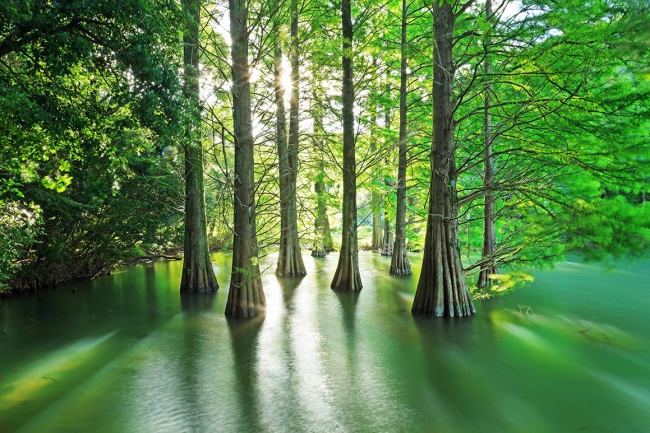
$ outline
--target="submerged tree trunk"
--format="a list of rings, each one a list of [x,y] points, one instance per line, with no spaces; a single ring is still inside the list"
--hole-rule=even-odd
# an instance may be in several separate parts
[[[388,213],[384,211],[384,217],[383,240],[383,245],[381,253],[382,256],[391,256],[393,253],[393,245],[394,239],[391,232],[390,221],[388,217]]]
[[[252,124],[251,114],[247,30],[247,9],[246,0],[229,0],[232,62],[233,88],[233,111],[235,142],[234,218],[234,237],[231,280],[225,314],[231,317],[253,317],[265,311],[266,303],[260,276],[256,233],[254,185],[254,170]]]
[[[407,4],[406,0],[402,0],[401,55],[400,111],[399,150],[396,221],[395,238],[389,274],[394,275],[409,275],[412,273],[410,264],[407,253],[407,245],[408,239],[406,235],[406,180],[407,158],[407,133],[406,129],[407,125],[407,108],[406,101],[407,87],[407,65],[406,56],[407,42],[406,38],[407,22]]]
[[[431,157],[430,201],[422,269],[412,308],[413,313],[438,316],[466,316],[475,313],[466,283],[460,256],[458,230],[458,210],[456,184],[454,133],[452,94],[453,67],[452,60],[452,39],[454,23],[454,17],[451,6],[447,1],[433,3],[435,48],[434,63],[434,87],[433,92],[434,118],[433,147]]]
[[[183,7],[185,18],[185,29],[183,37],[184,47],[184,92],[190,108],[191,119],[186,128],[185,159],[185,177],[186,183],[185,208],[184,247],[183,270],[180,288],[180,292],[200,292],[216,290],[219,288],[209,255],[204,191],[203,168],[203,152],[200,134],[200,123],[201,115],[199,101],[199,35],[200,5],[198,0],[184,0]]]
[[[498,269],[492,258],[496,251],[495,206],[495,195],[493,190],[494,178],[493,151],[492,120],[490,110],[489,112],[492,87],[490,83],[485,88],[484,107],[484,177],[483,181],[485,190],[484,201],[484,218],[482,252],[482,259],[487,260],[487,264],[481,268],[478,278],[477,287],[484,288],[491,285],[490,275],[498,274]],[[485,69],[486,80],[491,80],[492,64],[489,56],[486,54]],[[486,0],[486,18],[489,22],[492,19],[491,0]],[[485,41],[486,47],[490,44],[489,36],[486,36]]]
[[[342,89],[343,139],[343,192],[342,215],[342,235],[341,248],[338,265],[331,286],[332,290],[347,291],[356,291],[361,290],[362,284],[359,271],[358,258],[356,187],[356,168],[353,106],[354,102],[354,92],[352,74],[352,43],[353,31],[350,0],[342,0],[342,9],[343,57],[342,61],[343,77]]]
[[[302,275],[306,274],[301,252],[297,223],[296,187],[297,177],[299,126],[298,109],[299,105],[298,32],[297,0],[291,0],[291,48],[290,52],[291,62],[292,91],[290,102],[290,129],[288,148],[287,145],[284,109],[284,92],[281,81],[282,71],[282,54],[279,41],[276,46],[274,63],[275,69],[275,88],[277,120],[277,134],[280,174],[280,191],[281,225],[280,245],[276,271],[276,275],[285,277]]]

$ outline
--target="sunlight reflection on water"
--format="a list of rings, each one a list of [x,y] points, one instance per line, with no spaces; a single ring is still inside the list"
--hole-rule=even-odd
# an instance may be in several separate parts
[[[304,258],[308,273],[304,278],[277,279],[272,273],[274,254],[264,259],[271,271],[263,277],[269,313],[250,321],[227,320],[223,314],[228,287],[229,255],[218,254],[213,257],[222,289],[218,293],[179,296],[180,262],[170,262],[138,267],[78,285],[76,296],[65,288],[4,302],[0,326],[13,325],[0,341],[0,433],[12,431],[35,432],[80,431],[107,432],[275,431],[344,432],[440,431],[445,432],[578,432],[592,425],[615,432],[641,431],[650,424],[650,351],[646,331],[650,323],[647,297],[638,296],[650,264],[640,264],[618,273],[603,272],[595,265],[560,264],[557,270],[536,273],[536,281],[528,287],[501,298],[478,303],[476,317],[450,320],[419,317],[409,314],[417,277],[394,279],[386,274],[391,258],[361,252],[362,276],[364,287],[360,294],[335,293],[328,287],[337,262],[336,254],[323,259]],[[25,317],[38,321],[38,326],[24,330],[13,324],[25,322]],[[413,254],[414,270],[417,274],[419,256]]]

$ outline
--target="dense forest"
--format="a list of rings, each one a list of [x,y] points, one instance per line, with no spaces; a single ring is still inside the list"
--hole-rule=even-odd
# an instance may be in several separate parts
[[[410,259],[423,261],[411,312],[437,316],[463,316],[475,313],[472,301],[506,292],[527,280],[526,268],[548,266],[572,253],[591,261],[643,257],[650,250],[650,97],[650,5],[645,0],[469,0],[465,1],[349,0],[115,0],[1,0],[0,9],[0,291],[6,296],[110,273],[116,266],[142,259],[183,259],[182,293],[218,290],[210,252],[233,251],[226,315],[249,318],[264,311],[266,302],[261,277],[261,257],[278,253],[275,272],[279,278],[305,275],[304,260],[338,253],[338,265],[330,286],[335,291],[362,291],[357,251],[366,248],[391,257],[390,268],[380,270],[396,277],[412,274]]]

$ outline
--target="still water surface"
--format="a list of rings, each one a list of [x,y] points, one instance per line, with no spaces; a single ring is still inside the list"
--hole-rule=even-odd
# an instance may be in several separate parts
[[[535,271],[535,283],[514,293],[478,304],[476,317],[454,320],[413,317],[410,312],[421,258],[413,255],[414,277],[397,279],[386,276],[390,258],[363,251],[359,257],[364,287],[359,295],[337,294],[328,288],[338,260],[334,253],[323,259],[304,258],[309,275],[302,279],[279,280],[272,274],[274,255],[265,260],[270,269],[263,278],[269,308],[265,317],[249,321],[227,321],[223,314],[227,297],[230,255],[213,255],[221,290],[215,294],[179,296],[181,262],[165,262],[123,269],[97,280],[72,284],[1,303],[0,315],[0,351],[0,432],[507,432],[650,432],[650,263],[640,263],[609,271],[599,266],[565,262],[550,271]]]

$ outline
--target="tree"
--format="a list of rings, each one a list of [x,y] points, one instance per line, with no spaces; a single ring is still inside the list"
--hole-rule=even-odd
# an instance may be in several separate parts
[[[291,66],[291,87],[289,137],[288,148],[286,138],[286,132],[279,130],[285,128],[284,111],[284,93],[281,89],[281,52],[278,41],[275,54],[276,74],[276,99],[278,123],[278,153],[279,159],[280,181],[281,230],[280,239],[280,246],[276,271],[277,276],[297,276],[306,274],[301,252],[298,230],[296,188],[298,169],[299,121],[299,46],[298,23],[298,0],[291,0],[291,28],[290,32],[291,40],[290,56]]]
[[[433,107],[434,129],[431,156],[430,201],[422,268],[412,308],[413,313],[437,316],[467,316],[475,313],[466,282],[460,257],[458,227],[458,201],[456,188],[457,178],[455,163],[454,124],[453,120],[452,87],[454,66],[452,60],[454,22],[458,15],[454,14],[451,5],[446,1],[433,3],[435,48],[434,59],[434,76]]]
[[[356,291],[361,290],[362,284],[359,271],[358,258],[356,185],[356,169],[354,123],[354,88],[353,83],[352,48],[353,30],[350,0],[342,0],[342,68],[343,72],[342,89],[343,145],[343,191],[342,214],[342,239],[339,260],[331,286],[332,290],[345,291]]]
[[[5,218],[4,209],[28,208],[38,230],[33,243],[22,248],[9,277],[13,289],[38,288],[78,278],[90,278],[111,272],[115,264],[139,255],[171,250],[174,254],[179,246],[177,224],[166,224],[170,214],[177,215],[177,205],[182,202],[175,162],[161,157],[162,149],[178,142],[181,132],[180,39],[174,30],[183,22],[178,9],[154,0],[146,3],[121,1],[110,4],[98,1],[37,2],[8,0],[0,10],[0,218]]]
[[[180,291],[190,293],[218,290],[218,285],[210,259],[208,246],[203,169],[203,149],[201,137],[201,110],[199,100],[199,42],[200,0],[184,0],[183,7],[185,18],[185,31],[183,36],[184,46],[184,94],[188,103],[186,133],[184,146],[185,156],[185,232],[183,270]]]
[[[483,231],[483,240],[481,253],[483,260],[487,260],[488,265],[481,268],[477,282],[477,287],[482,288],[488,287],[490,283],[489,276],[498,274],[498,266],[490,259],[496,252],[495,200],[496,196],[492,191],[494,180],[493,139],[492,132],[492,120],[490,110],[490,100],[492,91],[492,87],[489,82],[485,85],[484,100],[484,167],[483,184],[485,189],[484,202]],[[484,66],[486,79],[490,81],[492,72],[492,63],[487,53]],[[486,0],[485,9],[486,22],[490,22],[493,18],[493,14],[491,4],[491,0]],[[484,43],[487,48],[490,44],[489,33],[489,29],[484,38]]]
[[[260,275],[256,231],[256,212],[252,123],[250,101],[250,75],[248,57],[247,0],[229,0],[232,66],[232,78],[233,112],[235,144],[234,217],[234,238],[231,280],[225,314],[230,317],[239,317],[246,318],[253,317],[265,311],[266,302]]]
[[[325,255],[333,250],[333,245],[330,226],[329,222],[325,178],[326,177],[323,150],[323,109],[321,99],[314,91],[313,102],[314,100],[313,115],[313,139],[316,157],[317,172],[314,184],[314,191],[316,194],[316,215],[314,227],[314,241],[311,254],[314,257],[325,257]]]
[[[399,154],[397,188],[397,207],[395,233],[395,239],[394,243],[391,263],[389,271],[391,275],[409,275],[412,273],[410,264],[407,253],[406,218],[406,180],[407,158],[407,106],[406,102],[407,90],[407,16],[407,4],[406,0],[402,0],[401,46],[400,91],[400,114],[399,137]]]

